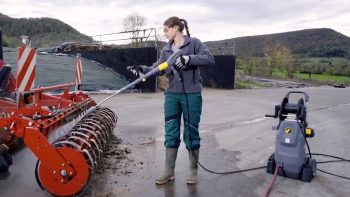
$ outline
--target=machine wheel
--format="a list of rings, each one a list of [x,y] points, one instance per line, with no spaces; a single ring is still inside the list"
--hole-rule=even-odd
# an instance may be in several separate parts
[[[312,168],[312,177],[315,177],[316,175],[317,167],[316,163],[317,163],[315,159],[311,159],[310,162],[310,164]]]
[[[304,182],[311,182],[312,178],[315,176],[316,172],[316,162],[315,160],[311,158],[307,158],[306,160],[305,158],[305,162],[302,169],[302,173],[301,180]]]
[[[269,158],[267,164],[266,172],[271,174],[275,174],[274,173],[276,166],[275,158],[275,154],[273,153]]]
[[[55,196],[76,196],[80,194],[84,191],[88,184],[91,177],[90,174],[89,167],[88,163],[82,154],[75,150],[71,148],[65,147],[60,147],[56,149],[64,158],[67,162],[68,160],[75,171],[75,175],[70,178],[63,183],[59,180],[58,180],[53,176],[51,171],[49,171],[45,165],[39,161],[36,168],[35,175],[38,183],[41,188],[45,190],[49,193]]]

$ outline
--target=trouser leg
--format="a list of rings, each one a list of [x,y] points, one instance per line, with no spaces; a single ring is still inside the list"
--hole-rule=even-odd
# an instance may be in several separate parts
[[[175,179],[175,164],[177,156],[178,148],[181,142],[180,137],[181,113],[181,108],[180,104],[179,99],[180,98],[178,94],[169,93],[165,93],[164,111],[165,117],[165,140],[164,145],[166,148],[165,162],[165,166],[163,174],[156,180],[156,184],[161,185],[171,181]]]
[[[178,148],[181,142],[180,137],[181,114],[182,110],[181,109],[180,98],[181,100],[181,94],[171,93],[165,93],[164,111],[165,119],[165,137],[164,146],[167,148]]]
[[[199,129],[200,118],[202,110],[202,98],[201,93],[195,93],[191,94],[187,94],[187,99],[185,93],[183,96],[181,100],[181,106],[183,111],[184,123],[184,139],[186,146],[187,150],[196,150],[200,148],[200,139],[199,132],[198,127]],[[188,119],[188,114],[187,107],[189,110],[189,117]]]

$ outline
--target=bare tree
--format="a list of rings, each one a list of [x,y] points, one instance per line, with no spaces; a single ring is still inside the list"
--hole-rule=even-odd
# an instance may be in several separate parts
[[[140,15],[137,13],[132,13],[125,17],[122,22],[123,23],[124,31],[126,31],[130,32],[130,37],[133,43],[137,46],[138,46],[139,40],[141,43],[142,39],[139,35],[140,35],[140,31],[146,24],[146,19],[145,17]]]
[[[155,35],[156,39],[159,41],[166,42],[166,39],[163,32],[163,25],[162,25],[158,23],[156,23],[155,25],[154,23],[154,28],[156,32]]]

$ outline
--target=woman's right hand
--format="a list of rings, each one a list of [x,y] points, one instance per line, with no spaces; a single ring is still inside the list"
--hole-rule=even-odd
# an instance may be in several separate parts
[[[138,65],[133,65],[135,66],[127,66],[127,70],[128,70],[133,73],[136,77],[139,77],[140,75],[141,72],[142,74],[142,67]]]

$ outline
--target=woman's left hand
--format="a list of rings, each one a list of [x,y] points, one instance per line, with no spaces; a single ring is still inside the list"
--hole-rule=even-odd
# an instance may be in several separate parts
[[[190,60],[190,56],[186,56],[180,55],[176,60],[175,62],[175,66],[180,69],[187,69],[189,65]]]

